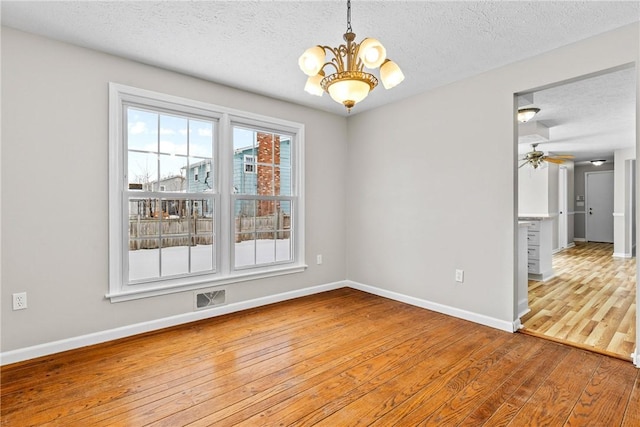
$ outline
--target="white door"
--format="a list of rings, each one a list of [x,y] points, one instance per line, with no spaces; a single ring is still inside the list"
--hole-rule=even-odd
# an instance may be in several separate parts
[[[586,200],[586,241],[613,243],[613,219],[614,197],[614,175],[613,171],[604,171],[602,172],[585,172],[585,178]]]

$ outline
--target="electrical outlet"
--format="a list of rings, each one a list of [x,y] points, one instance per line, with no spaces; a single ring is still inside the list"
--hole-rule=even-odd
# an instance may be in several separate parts
[[[322,255],[320,254],[318,255],[317,256],[317,265],[321,265],[323,262]]]
[[[455,281],[461,283],[465,282],[464,281],[464,270],[458,269],[456,269],[455,274]]]
[[[19,310],[26,309],[27,307],[27,294],[26,292],[22,292],[20,293],[16,293],[12,294],[13,300],[13,310]]]

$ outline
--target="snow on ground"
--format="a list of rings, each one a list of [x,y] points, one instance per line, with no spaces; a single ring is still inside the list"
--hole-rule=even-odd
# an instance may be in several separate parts
[[[214,255],[212,245],[198,245],[190,247],[184,246],[170,247],[161,249],[145,249],[129,251],[129,279],[133,281],[151,278],[159,276],[160,262],[162,262],[162,277],[189,273],[189,250],[191,250],[191,258],[192,272],[208,271],[214,267],[213,262]],[[240,267],[285,261],[291,259],[291,250],[290,239],[284,239],[272,240],[264,239],[262,240],[249,240],[235,244],[235,266]]]

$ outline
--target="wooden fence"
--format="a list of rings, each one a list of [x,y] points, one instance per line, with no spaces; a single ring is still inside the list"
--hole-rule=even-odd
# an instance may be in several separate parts
[[[248,216],[235,217],[236,243],[247,240],[260,239],[289,239],[290,235],[291,219],[290,215],[284,214],[275,214],[258,217]],[[257,235],[254,236],[254,230]]]
[[[181,218],[130,218],[129,223],[129,250],[148,249],[157,249],[161,242],[161,247],[207,245],[213,244],[213,220],[209,218],[190,219],[183,217]],[[260,239],[290,239],[290,232],[291,220],[290,215],[277,214],[258,217],[235,217],[235,239],[236,243],[247,240]],[[161,235],[161,239],[157,238]]]

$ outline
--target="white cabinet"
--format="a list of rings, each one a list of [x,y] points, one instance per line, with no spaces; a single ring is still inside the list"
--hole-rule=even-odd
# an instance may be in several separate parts
[[[526,236],[527,242],[527,252],[528,260],[527,264],[529,279],[536,280],[545,281],[554,276],[552,265],[552,220],[544,218],[526,218],[529,224]]]
[[[528,250],[527,235],[529,222],[525,222],[519,221],[518,230],[518,279],[516,295],[517,301],[518,318],[520,318],[530,311],[528,304]]]

